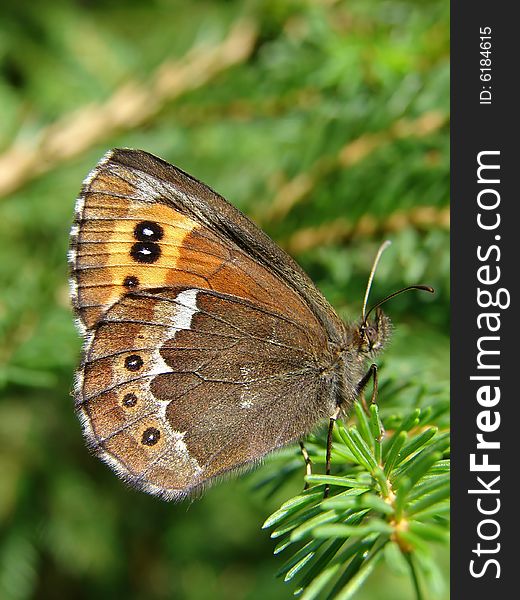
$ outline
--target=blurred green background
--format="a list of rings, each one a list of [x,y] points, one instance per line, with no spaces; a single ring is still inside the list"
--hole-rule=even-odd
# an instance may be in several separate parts
[[[81,346],[68,302],[66,252],[74,205],[82,180],[108,148],[119,146],[141,148],[160,156],[209,184],[252,217],[300,262],[345,320],[358,318],[370,265],[380,241],[389,237],[394,243],[383,259],[373,287],[373,301],[405,285],[426,282],[437,288],[435,297],[410,292],[385,308],[396,326],[394,338],[381,363],[381,380],[418,378],[432,401],[448,398],[449,231],[449,5],[441,0],[177,1],[167,0],[2,1],[0,11],[0,556],[0,599],[11,600],[31,598],[274,599],[291,597],[293,588],[274,577],[281,560],[271,555],[274,544],[260,527],[267,516],[303,485],[303,471],[271,495],[254,486],[267,473],[284,465],[284,456],[270,460],[257,472],[219,484],[194,501],[171,505],[127,488],[85,449],[69,393]],[[413,597],[409,579],[381,567],[358,594],[359,599],[404,599]],[[439,564],[447,580],[447,549],[439,548]],[[448,598],[446,590],[431,597]]]

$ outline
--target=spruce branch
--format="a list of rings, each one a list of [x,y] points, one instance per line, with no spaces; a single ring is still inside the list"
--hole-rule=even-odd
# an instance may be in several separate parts
[[[271,537],[278,540],[275,553],[288,555],[278,574],[286,581],[297,582],[296,593],[303,598],[352,598],[376,568],[386,567],[408,575],[416,600],[427,600],[423,590],[430,571],[434,571],[432,551],[432,544],[446,544],[448,539],[449,476],[447,455],[450,437],[431,422],[432,410],[415,408],[383,420],[377,405],[370,405],[368,416],[359,403],[355,403],[352,422],[347,424],[338,421],[334,434],[333,465],[335,471],[332,475],[312,474],[304,476],[309,488],[286,502],[266,520],[263,527],[271,529]],[[325,451],[325,441],[318,438],[307,448],[314,464],[321,464]],[[330,486],[330,496],[324,499],[323,492],[326,486]]]

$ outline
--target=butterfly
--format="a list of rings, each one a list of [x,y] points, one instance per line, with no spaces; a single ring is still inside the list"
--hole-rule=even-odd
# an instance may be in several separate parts
[[[365,312],[358,323],[346,325],[298,264],[242,213],[206,185],[168,163],[142,150],[116,149],[107,153],[85,180],[76,205],[69,252],[71,300],[84,341],[83,352],[74,387],[75,406],[89,447],[130,485],[168,500],[182,499],[229,472],[258,462],[267,454],[306,435],[325,419],[332,421],[351,407],[376,369],[368,363],[384,346],[390,334],[390,321],[378,306],[372,319]]]

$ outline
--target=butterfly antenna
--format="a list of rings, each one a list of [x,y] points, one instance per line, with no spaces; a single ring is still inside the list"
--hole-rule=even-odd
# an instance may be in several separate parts
[[[383,299],[371,307],[364,318],[363,323],[366,324],[369,316],[374,310],[390,299],[400,294],[410,290],[417,290],[426,291],[433,294],[435,290],[431,286],[421,285],[411,285],[394,292]]]
[[[367,318],[371,311],[367,314],[365,314],[366,308],[371,287],[379,261],[383,252],[391,245],[391,240],[386,240],[379,248],[372,267],[368,281],[362,307],[362,322],[366,323]]]

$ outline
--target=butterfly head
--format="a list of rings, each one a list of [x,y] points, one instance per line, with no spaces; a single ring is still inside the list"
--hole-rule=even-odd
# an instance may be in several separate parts
[[[356,330],[355,335],[357,348],[360,353],[368,356],[372,356],[376,354],[385,346],[389,339],[392,327],[390,319],[384,314],[382,310],[378,307],[375,312],[374,318],[371,319],[367,318],[361,321]]]
[[[388,239],[380,247],[375,258],[369,277],[363,302],[361,320],[354,330],[354,344],[360,356],[365,357],[371,357],[378,353],[386,344],[390,336],[391,330],[391,321],[381,310],[380,306],[390,299],[406,291],[413,289],[418,289],[426,291],[433,292],[433,288],[428,286],[418,285],[409,286],[401,289],[387,296],[373,306],[367,311],[367,303],[371,287],[378,264],[383,253],[391,243]],[[375,317],[370,317],[373,312]]]
[[[384,303],[395,296],[412,289],[416,289],[433,293],[434,289],[429,286],[419,285],[413,285],[401,289],[389,295],[372,307],[366,314],[364,308],[362,319],[355,329],[354,334],[354,344],[360,355],[368,356],[372,356],[378,353],[387,343],[391,333],[392,327],[391,321],[383,312],[380,307]],[[374,316],[371,316],[373,312]]]

